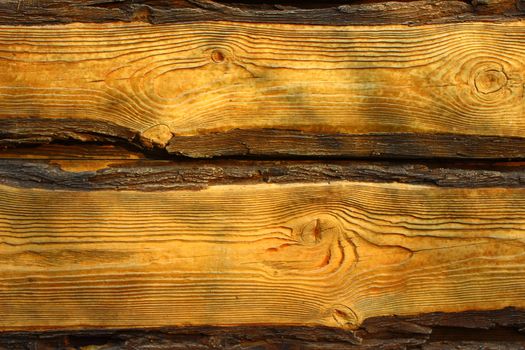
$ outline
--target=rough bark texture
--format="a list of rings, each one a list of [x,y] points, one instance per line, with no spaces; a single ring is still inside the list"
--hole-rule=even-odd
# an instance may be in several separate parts
[[[6,147],[18,147],[23,145],[46,144],[55,141],[92,142],[98,142],[110,144],[118,141],[127,143],[133,145],[138,136],[136,132],[134,132],[127,128],[113,124],[109,121],[99,122],[93,122],[92,120],[72,119],[42,119],[38,118],[18,119],[6,118],[8,119],[0,119],[0,146]]]
[[[192,136],[174,136],[166,147],[169,153],[195,158],[206,158],[220,156],[263,156],[284,157],[289,156],[342,157],[354,157],[383,159],[394,158],[463,158],[494,159],[503,158],[520,159],[525,158],[525,137],[511,137],[439,134],[403,133],[363,135],[325,134],[312,134],[296,131],[268,130],[236,130],[229,132]]]
[[[203,21],[236,21],[265,23],[352,25],[357,24],[386,24],[399,23],[416,24],[436,22],[457,22],[477,20],[504,20],[521,15],[522,9],[519,0],[493,0],[476,1],[471,4],[466,1],[425,1],[399,2],[361,1],[350,3],[341,1],[325,4],[320,1],[278,1],[262,4],[252,1],[244,2],[231,2],[204,0],[178,0],[174,1],[160,0],[84,0],[80,1],[62,0],[5,0],[0,5],[0,24],[16,24],[35,25],[80,22],[94,23],[120,21],[141,21],[157,24]]]
[[[522,330],[525,325],[525,312],[511,308],[494,311],[451,313],[446,314],[438,313],[426,314],[410,317],[379,317],[366,320],[359,329],[352,331],[344,331],[336,328],[320,327],[272,327],[268,326],[250,327],[191,327],[172,329],[128,330],[92,330],[34,333],[5,333],[0,336],[0,349],[5,350],[61,349],[74,350],[229,350],[359,350],[381,349],[386,350],[453,350],[522,350],[525,346],[525,335]]]
[[[525,159],[525,138],[515,137],[438,134],[402,133],[363,135],[339,134],[316,134],[287,130],[264,129],[262,130],[235,130],[227,132],[190,136],[175,136],[171,138],[165,149],[170,155],[192,158],[233,157],[245,156],[250,157],[271,157],[284,158],[292,156],[305,157],[341,157],[383,159],[432,158],[495,159]],[[62,141],[100,142],[108,144],[127,142],[126,146],[147,152],[152,150],[140,142],[140,134],[131,130],[104,122],[61,120],[14,120],[0,120],[0,144],[6,149],[30,145],[46,144],[51,142]],[[159,154],[163,149],[155,148],[153,152]]]
[[[270,183],[280,184],[289,183],[308,183],[338,181],[387,182],[434,185],[444,187],[525,187],[525,163],[492,163],[409,162],[337,161],[302,161],[292,160],[270,161],[245,161],[241,160],[209,161],[117,160],[57,160],[3,159],[0,152],[0,183],[16,186],[56,189],[98,190],[111,189],[152,191],[158,191],[180,189],[203,189],[212,185]]]
[[[76,143],[65,142],[61,143],[28,144],[17,147],[12,147],[0,146],[0,159],[45,159],[68,160],[132,160],[149,158],[150,159],[170,159],[166,153],[153,152],[135,147],[131,144],[119,142],[115,143],[100,144],[95,142],[82,142]]]

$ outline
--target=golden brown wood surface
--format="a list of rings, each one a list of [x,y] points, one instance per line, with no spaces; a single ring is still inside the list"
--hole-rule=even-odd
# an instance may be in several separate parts
[[[128,139],[137,133],[143,145],[164,147],[174,135],[181,137],[237,130],[295,130],[307,133],[371,135],[406,133],[422,134],[487,135],[506,137],[525,137],[524,81],[525,67],[525,22],[517,20],[503,23],[484,23],[478,22],[416,26],[396,25],[374,26],[319,26],[217,22],[152,26],[148,24],[77,24],[35,27],[2,26],[0,32],[0,121],[8,138],[13,134],[28,135],[33,121],[40,123],[36,130],[41,131],[46,120],[59,120],[61,126],[75,121],[98,133]],[[62,132],[62,137],[84,138],[74,133],[75,127]],[[51,127],[45,135],[54,134]],[[17,122],[5,124],[9,119]]]
[[[119,191],[78,191],[35,189],[0,186],[0,330],[210,325],[322,325],[353,329],[366,319],[375,316],[500,309],[509,306],[525,308],[525,212],[525,189],[486,188],[460,189],[389,183],[334,182],[330,184],[264,184],[213,186],[200,191],[185,190],[158,192]]]

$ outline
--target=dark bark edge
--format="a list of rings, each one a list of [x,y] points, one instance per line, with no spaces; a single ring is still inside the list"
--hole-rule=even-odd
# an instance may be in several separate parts
[[[158,24],[204,21],[231,21],[265,23],[312,24],[337,25],[419,24],[446,22],[459,22],[477,20],[489,21],[500,20],[507,20],[522,14],[519,0],[465,1],[435,1],[427,0],[408,2],[384,1],[386,2],[344,4],[339,6],[314,8],[315,9],[279,5],[279,1],[268,1],[269,5],[254,5],[254,2],[239,0],[240,5],[222,1],[202,0],[179,0],[175,1],[161,0],[85,0],[81,1],[65,0],[7,0],[0,3],[0,25],[29,25],[62,24],[75,22],[96,23],[121,22],[143,22]],[[302,1],[296,1],[295,6],[301,6]]]
[[[151,191],[182,190],[199,190],[216,185],[236,185],[266,183],[284,184],[291,183],[324,183],[336,181],[350,181],[384,183],[394,182],[445,187],[483,188],[488,187],[525,188],[525,163],[465,162],[394,162],[354,160],[344,161],[303,161],[299,160],[267,161],[235,160],[203,161],[115,160],[102,161],[76,160],[61,161],[57,160],[2,159],[0,153],[0,183],[15,187],[52,189],[81,191],[104,190],[128,190]]]
[[[143,22],[159,24],[204,21],[234,21],[241,22],[335,25],[421,24],[447,22],[480,21],[497,21],[508,20],[523,14],[520,0],[462,1],[437,1],[427,0],[407,2],[387,1],[368,2],[366,1],[330,7],[322,7],[313,9],[279,5],[279,1],[268,1],[269,5],[257,5],[256,2],[239,0],[240,5],[224,1],[202,0],[179,0],[175,1],[161,0],[88,0],[77,1],[69,0],[7,0],[0,3],[0,25],[33,25],[62,24],[75,22],[94,23],[121,22]],[[301,6],[302,1],[296,1],[296,6]]]
[[[268,129],[234,129],[225,132],[188,136],[174,135],[166,146],[156,149],[177,156],[196,158],[231,157],[270,157],[275,158],[298,157],[364,158],[379,159],[437,159],[525,159],[525,137],[490,136],[437,133],[379,133],[357,134],[311,133],[294,130]],[[16,147],[34,144],[47,144],[53,142],[96,142],[109,144],[119,142],[145,149],[151,148],[152,144],[143,138],[138,130],[133,130],[111,123],[86,120],[27,118],[0,119],[0,147]]]
[[[501,310],[487,311],[471,311],[455,313],[434,313],[400,317],[394,316],[369,318],[358,329],[353,331],[324,327],[286,326],[274,326],[260,325],[232,327],[214,327],[210,326],[152,329],[86,330],[70,330],[46,332],[18,332],[0,333],[0,349],[59,349],[78,350],[90,347],[99,350],[121,350],[210,349],[233,349],[256,350],[291,349],[388,349],[392,350],[411,349],[460,349],[464,350],[485,349],[501,350],[506,349],[522,349],[525,345],[525,310],[506,308]]]

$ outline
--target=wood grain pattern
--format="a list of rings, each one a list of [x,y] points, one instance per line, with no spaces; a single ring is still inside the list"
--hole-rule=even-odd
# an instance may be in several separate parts
[[[33,121],[36,130],[42,130],[46,120],[61,126],[56,137],[93,141],[105,136],[137,141],[148,147],[165,147],[173,137],[195,137],[239,130],[294,130],[305,134],[375,136],[409,133],[416,135],[461,135],[517,138],[523,148],[525,132],[524,88],[525,22],[471,23],[419,26],[339,27],[217,23],[201,23],[153,26],[145,24],[78,24],[38,27],[2,26],[0,33],[0,59],[4,68],[0,73],[0,119],[3,123],[1,136],[5,140],[22,140],[29,135]],[[43,141],[53,138],[53,127],[42,132]],[[457,153],[442,140],[445,155],[453,156]],[[171,146],[168,150],[177,154],[177,147]],[[339,154],[345,155],[343,146]]]
[[[205,325],[322,325],[350,329],[357,329],[363,320],[374,316],[498,309],[510,306],[525,308],[524,263],[525,189],[486,188],[474,189],[441,188],[401,184],[372,184],[353,182],[335,182],[330,184],[252,185],[214,186],[201,191],[138,192],[132,191],[58,191],[0,186],[0,261],[2,268],[0,275],[0,330],[8,330]]]

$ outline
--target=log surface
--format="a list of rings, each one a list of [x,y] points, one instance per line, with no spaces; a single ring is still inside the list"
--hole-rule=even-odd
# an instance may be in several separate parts
[[[369,0],[319,2],[291,0],[262,4],[252,1],[179,0],[8,0],[0,2],[0,235],[0,350],[66,349],[71,350],[261,349],[518,350],[525,348],[525,164],[517,160],[525,158],[525,2],[521,0],[428,1],[388,2]],[[189,160],[185,158],[234,157],[227,160]],[[453,160],[449,158],[478,158],[486,162]],[[368,158],[349,162],[346,157]]]
[[[323,156],[525,158],[525,102],[524,91],[525,21],[482,23],[439,24],[424,26],[302,26],[217,22],[209,22],[152,26],[148,24],[77,24],[37,27],[2,26],[0,33],[0,58],[4,68],[0,73],[0,144],[43,143],[55,140],[110,141],[123,140],[146,147],[166,148],[167,152],[193,157],[248,155],[292,155]]]
[[[392,183],[335,182],[330,184],[266,184],[213,186],[200,191],[183,190],[158,192],[46,190],[0,186],[1,271],[0,276],[0,329],[4,331],[33,329],[150,327],[196,325],[289,325],[326,326],[356,330],[366,318],[388,315],[405,315],[434,312],[457,312],[471,309],[486,310],[525,306],[524,229],[525,188],[448,188]]]

